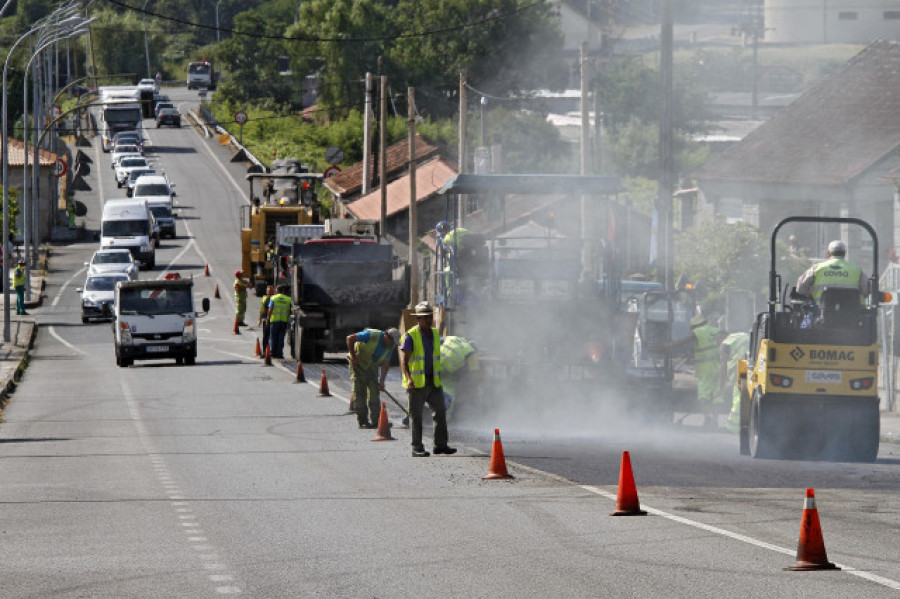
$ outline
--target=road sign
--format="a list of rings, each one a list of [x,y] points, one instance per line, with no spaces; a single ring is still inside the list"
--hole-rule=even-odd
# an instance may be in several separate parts
[[[324,170],[323,175],[326,179],[335,175],[342,170],[337,166],[333,165]]]
[[[55,177],[59,178],[63,176],[67,171],[67,165],[65,161],[61,159],[57,159],[57,160],[54,166],[54,173]]]
[[[56,119],[60,117],[62,113],[62,108],[58,105],[54,105],[52,109],[52,119]]]
[[[247,113],[242,110],[235,112],[234,120],[238,125],[243,125],[247,122],[248,118]]]
[[[336,165],[343,161],[344,155],[343,151],[340,147],[336,146],[331,146],[326,149],[325,157],[329,164]]]

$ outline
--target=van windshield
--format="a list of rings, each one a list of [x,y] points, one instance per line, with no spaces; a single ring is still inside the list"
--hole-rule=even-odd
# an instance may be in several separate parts
[[[154,196],[169,196],[169,189],[167,185],[163,184],[140,184],[135,186],[134,195],[135,197]]]
[[[147,219],[141,219],[139,220],[124,220],[104,221],[102,224],[102,237],[116,237],[147,236],[149,233],[149,223]]]
[[[192,312],[192,290],[188,287],[163,287],[155,288],[141,287],[141,288],[120,289],[119,304],[121,314],[146,314],[150,315],[180,313]]]

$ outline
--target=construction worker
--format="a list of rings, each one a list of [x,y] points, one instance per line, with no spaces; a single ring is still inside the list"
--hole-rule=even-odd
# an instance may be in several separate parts
[[[442,221],[437,224],[436,229],[440,236],[443,246],[455,255],[457,254],[464,244],[463,240],[471,233],[467,229],[460,227],[454,227],[446,221]]]
[[[267,319],[270,328],[269,339],[270,357],[284,359],[283,351],[284,339],[289,323],[291,308],[291,299],[287,294],[289,288],[285,285],[279,285],[275,293],[269,301],[269,307],[267,315]]]
[[[826,260],[815,264],[799,277],[795,290],[800,294],[811,296],[816,305],[819,305],[823,289],[826,287],[854,288],[859,290],[863,300],[866,292],[866,278],[860,267],[846,259],[846,246],[842,240],[834,240],[829,243],[826,253]]]
[[[16,313],[19,315],[29,315],[25,309],[25,290],[26,286],[25,265],[26,263],[24,259],[20,259],[17,266],[13,271],[13,284],[16,294]]]
[[[385,390],[385,380],[390,367],[390,359],[401,340],[399,330],[394,327],[385,331],[377,329],[368,329],[349,335],[346,339],[351,378],[353,385],[353,393],[359,429],[372,429],[377,427],[380,414],[380,392]]]
[[[242,270],[235,270],[235,280],[233,285],[236,308],[236,321],[239,326],[247,326],[244,320],[245,316],[247,300],[247,290],[249,286],[249,282],[243,276]]]
[[[464,386],[468,381],[468,374],[479,371],[479,364],[476,347],[465,338],[457,336],[447,336],[442,338],[440,351],[441,359],[441,380],[444,393],[446,411],[449,419],[458,388]]]
[[[750,335],[746,332],[731,333],[723,340],[719,347],[720,369],[720,385],[722,398],[726,404],[731,400],[731,410],[726,420],[725,428],[731,432],[739,433],[740,425],[740,389],[737,378],[737,365],[739,360],[747,357],[749,347]]]
[[[411,422],[412,457],[427,457],[431,454],[426,451],[422,442],[422,414],[425,403],[429,406],[432,412],[434,424],[434,446],[433,450],[435,454],[454,454],[458,450],[448,446],[448,436],[445,407],[440,375],[441,369],[440,337],[437,329],[433,327],[433,311],[428,302],[421,302],[415,306],[413,315],[418,323],[404,335],[401,345],[401,365],[403,385],[407,389],[409,400],[409,414]]]
[[[261,300],[261,304],[259,310],[257,326],[261,326],[263,331],[262,346],[264,348],[268,347],[269,333],[269,326],[268,315],[269,303],[271,299],[275,294],[275,289],[274,285],[268,285],[265,294]],[[263,349],[261,358],[265,358],[265,349]]]

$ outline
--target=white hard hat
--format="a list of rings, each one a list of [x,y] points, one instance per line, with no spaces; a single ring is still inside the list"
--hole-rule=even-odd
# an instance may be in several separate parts
[[[846,256],[846,246],[843,241],[839,240],[835,240],[830,242],[828,246],[828,251],[829,255],[836,256]]]

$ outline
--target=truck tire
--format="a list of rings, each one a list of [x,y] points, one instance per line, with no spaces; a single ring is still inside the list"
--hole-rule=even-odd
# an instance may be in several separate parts
[[[254,285],[254,289],[256,297],[264,297],[267,285],[264,280],[254,279],[253,283]]]
[[[192,354],[185,357],[185,364],[189,366],[191,366],[195,365],[196,361],[196,355]]]
[[[742,378],[740,382],[740,419],[739,442],[739,451],[740,455],[750,455],[749,425],[751,404],[746,378]]]
[[[299,335],[296,336],[299,340],[299,353],[301,362],[306,363],[313,363],[320,362],[321,358],[317,359],[317,353],[315,345],[316,336],[315,331],[310,329],[298,328]]]
[[[769,423],[771,419],[768,415],[764,414],[761,408],[761,396],[758,390],[755,391],[751,401],[749,424],[749,450],[752,457],[761,459],[774,457],[771,434]]]
[[[850,445],[847,449],[847,457],[850,461],[867,462],[874,462],[877,457],[880,440],[880,417],[878,405],[874,403],[871,408],[860,414],[855,421],[856,425],[854,433],[851,438]]]

